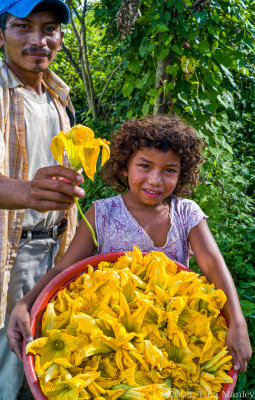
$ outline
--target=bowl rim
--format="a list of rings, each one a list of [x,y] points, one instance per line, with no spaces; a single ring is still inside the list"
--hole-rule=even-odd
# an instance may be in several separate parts
[[[120,257],[132,251],[117,251],[119,252],[103,253],[89,257],[71,265],[71,266],[62,271],[48,283],[38,296],[33,305],[30,312],[30,324],[33,337],[36,332],[36,327],[40,318],[41,318],[48,303],[58,292],[67,286],[80,275],[88,270],[88,266],[90,265],[94,268],[96,268],[99,262],[104,261],[115,262]],[[36,375],[34,365],[34,357],[31,353],[26,354],[26,343],[23,339],[22,348],[22,354],[24,370],[28,384],[33,395],[36,400],[48,400],[41,390],[39,380]],[[217,400],[228,400],[233,392],[239,373],[232,368],[227,373],[232,377],[233,382],[224,384]],[[177,265],[179,270],[184,270],[194,272],[189,268],[182,264],[174,260],[171,260]],[[223,311],[222,314],[228,323]],[[144,252],[141,254],[145,255],[148,254]]]

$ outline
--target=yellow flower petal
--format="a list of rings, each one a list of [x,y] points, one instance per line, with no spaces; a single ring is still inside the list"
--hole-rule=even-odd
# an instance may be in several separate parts
[[[97,160],[99,155],[100,149],[99,147],[86,147],[82,149],[80,154],[81,158],[82,168],[83,166],[84,171],[89,178],[93,181],[94,179],[94,175],[96,172]]]
[[[58,135],[59,136],[54,136],[51,142],[50,149],[55,160],[56,160],[61,164],[63,164],[63,154],[65,147],[66,142],[65,139],[65,135],[64,131],[60,131]]]

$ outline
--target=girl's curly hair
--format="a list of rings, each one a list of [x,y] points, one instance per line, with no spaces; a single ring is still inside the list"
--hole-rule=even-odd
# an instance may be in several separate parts
[[[180,158],[181,168],[179,179],[176,187],[171,195],[183,195],[187,196],[191,194],[198,181],[199,175],[199,164],[203,162],[201,153],[204,146],[204,141],[197,136],[195,129],[188,125],[178,117],[167,115],[154,115],[139,119],[127,121],[114,133],[111,142],[111,157],[102,169],[102,178],[107,184],[112,185],[117,192],[123,192],[129,188],[127,179],[122,173],[127,170],[130,159],[136,154],[138,150],[144,147],[152,147],[165,152],[171,150]]]

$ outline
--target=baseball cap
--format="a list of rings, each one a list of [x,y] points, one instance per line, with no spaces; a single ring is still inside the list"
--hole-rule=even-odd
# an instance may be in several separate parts
[[[28,16],[37,5],[43,2],[49,3],[54,10],[55,10],[60,22],[67,24],[69,20],[70,16],[69,10],[67,6],[63,1],[59,0],[0,0],[0,15],[7,12],[17,17],[22,18]]]

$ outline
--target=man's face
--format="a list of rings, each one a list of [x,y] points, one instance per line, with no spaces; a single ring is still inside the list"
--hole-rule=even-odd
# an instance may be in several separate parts
[[[55,14],[51,11],[44,11],[33,13],[24,18],[19,18],[12,15],[7,20],[5,29],[0,31],[0,46],[4,46],[6,62],[10,69],[20,78],[28,73],[39,73],[45,71],[53,61],[57,52],[61,49],[62,33],[61,35],[60,25],[56,18]]]

